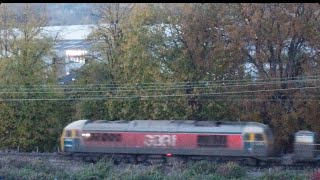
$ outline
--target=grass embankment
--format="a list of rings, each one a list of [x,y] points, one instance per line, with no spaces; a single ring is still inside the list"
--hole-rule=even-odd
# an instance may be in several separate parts
[[[317,174],[320,178],[320,171],[306,171],[302,172],[279,169],[280,168],[269,169],[257,172],[253,172],[233,162],[218,164],[205,161],[200,161],[195,163],[179,164],[173,164],[172,166],[152,165],[154,166],[133,165],[123,164],[116,166],[107,160],[102,160],[95,164],[71,161],[57,161],[46,159],[42,159],[36,158],[32,159],[5,157],[0,158],[0,176],[4,179],[34,180],[45,179],[55,179],[60,180],[64,179],[77,180],[119,179],[140,180],[181,180],[192,179],[196,180],[205,179],[221,180],[228,179],[253,179],[274,180],[297,179],[295,180],[310,179],[316,179]]]

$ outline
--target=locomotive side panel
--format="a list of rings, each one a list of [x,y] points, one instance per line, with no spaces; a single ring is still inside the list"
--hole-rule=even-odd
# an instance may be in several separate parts
[[[206,134],[184,133],[161,133],[139,132],[107,132],[103,133],[99,133],[91,133],[94,134],[99,134],[103,137],[108,137],[104,135],[119,135],[118,141],[110,141],[110,139],[102,138],[83,138],[82,149],[83,152],[89,151],[89,152],[112,153],[123,153],[146,154],[169,154],[167,153],[186,155],[217,155],[234,156],[243,154],[242,134]]]
[[[244,150],[243,149],[243,139],[241,134],[237,134],[239,135],[229,135],[228,138],[228,147],[232,149]]]

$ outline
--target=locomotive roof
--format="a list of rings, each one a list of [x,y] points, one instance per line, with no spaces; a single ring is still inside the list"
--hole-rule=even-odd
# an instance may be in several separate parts
[[[83,125],[88,121],[86,120],[77,120],[79,121],[75,121],[69,124],[65,127],[66,130],[73,129],[82,129]]]
[[[251,122],[225,122],[205,121],[183,120],[139,120],[127,121],[123,120],[117,121],[112,121],[100,120],[98,121],[87,121],[83,126],[82,130],[91,131],[112,131],[147,132],[188,132],[207,133],[211,132],[222,133],[242,133],[244,128],[250,127],[255,129],[259,132],[262,132],[267,126],[263,124],[259,123]]]

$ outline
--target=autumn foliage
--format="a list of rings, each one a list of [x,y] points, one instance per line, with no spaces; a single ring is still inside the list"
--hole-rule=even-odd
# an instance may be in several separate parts
[[[50,146],[54,147],[62,127],[72,120],[79,119],[180,119],[246,121],[254,121],[268,124],[275,134],[278,150],[290,150],[293,133],[301,129],[314,131],[320,134],[319,112],[320,108],[319,100],[319,57],[320,41],[319,4],[297,3],[288,4],[270,3],[204,4],[99,4],[93,13],[101,19],[87,39],[98,42],[91,50],[91,56],[87,59],[89,63],[77,70],[77,80],[64,91],[53,88],[46,98],[39,93],[36,97],[47,99],[59,99],[55,102],[38,102],[26,103],[22,100],[16,103],[8,102],[1,102],[0,120],[5,128],[0,128],[1,133],[5,132],[7,136],[0,146],[6,146],[10,144],[19,145],[17,138],[24,136],[23,147],[30,149],[38,143],[43,144],[47,138],[46,134],[41,140],[41,129],[50,129]],[[22,28],[27,33],[25,38],[9,41],[1,33],[1,51],[7,53],[0,57],[0,85],[18,85],[29,87],[29,85],[55,84],[53,73],[42,68],[40,59],[49,53],[54,39],[46,37],[32,39],[29,34],[41,32],[41,26],[45,25],[46,19],[25,21],[6,21],[0,21],[0,29]],[[41,123],[41,128],[37,129],[38,139],[31,142],[29,130]],[[16,50],[15,56],[8,56],[8,42],[11,42],[12,50]],[[3,19],[6,13],[13,16],[2,4],[0,10]],[[31,20],[38,18],[29,11]],[[22,99],[35,98],[27,94]],[[26,56],[19,55],[18,50],[22,50]],[[4,98],[14,98],[12,94]],[[41,52],[39,47],[45,48]],[[17,126],[21,127],[18,132]]]

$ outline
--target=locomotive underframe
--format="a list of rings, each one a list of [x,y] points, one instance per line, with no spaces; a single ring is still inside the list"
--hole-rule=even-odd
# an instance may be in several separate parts
[[[192,148],[188,149],[184,148],[170,148],[148,147],[149,148],[142,147],[144,148],[138,147],[107,147],[109,148],[103,147],[90,147],[90,148],[81,146],[79,150],[74,152],[86,153],[84,152],[95,153],[101,153],[122,154],[147,154],[151,155],[158,154],[164,154],[183,155],[214,156],[230,156],[235,157],[239,156],[246,157],[259,157],[263,158],[265,153],[258,151],[247,152],[242,149],[237,150],[225,148]]]
[[[228,156],[206,155],[187,155],[157,154],[142,154],[112,153],[80,152],[74,152],[72,153],[61,153],[72,158],[76,160],[82,160],[90,162],[96,162],[102,158],[106,158],[112,160],[115,164],[124,163],[136,164],[137,163],[153,164],[162,163],[172,164],[177,163],[184,163],[192,161],[198,161],[203,160],[217,162],[227,162],[231,161],[233,162],[237,162],[242,165],[256,166],[285,165],[300,165],[311,166],[309,165],[320,167],[320,156],[316,158],[310,159],[296,158],[293,156],[287,159],[287,155],[279,157],[266,157],[244,156]]]
[[[197,155],[199,156],[193,155],[172,155],[146,154],[123,154],[101,153],[82,153],[79,152],[75,153],[62,153],[65,155],[69,156],[73,159],[78,160],[82,160],[90,162],[95,162],[103,158],[112,159],[115,164],[122,162],[129,163],[152,163],[150,164],[159,163],[166,163],[170,164],[177,163],[184,163],[192,161],[197,161],[204,160],[218,162],[222,162],[235,161],[241,164],[252,165],[258,165],[265,164],[266,160],[265,158],[261,158],[244,156],[213,156]]]

